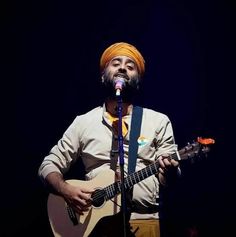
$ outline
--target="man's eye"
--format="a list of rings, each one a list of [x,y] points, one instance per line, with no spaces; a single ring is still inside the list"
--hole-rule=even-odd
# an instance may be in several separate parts
[[[133,70],[135,68],[132,66],[128,66],[126,67],[130,70]]]

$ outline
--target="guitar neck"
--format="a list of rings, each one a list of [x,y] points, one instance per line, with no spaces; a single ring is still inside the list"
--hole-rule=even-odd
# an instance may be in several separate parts
[[[157,161],[140,170],[131,174],[124,178],[124,184],[125,190],[127,190],[134,186],[134,185],[147,178],[154,174],[158,173],[159,166],[159,162]],[[121,182],[119,181],[116,182],[108,186],[103,189],[105,191],[106,195],[105,199],[108,200],[114,197],[118,194],[121,193]],[[173,154],[168,157],[171,159],[176,159],[178,158],[176,153]]]

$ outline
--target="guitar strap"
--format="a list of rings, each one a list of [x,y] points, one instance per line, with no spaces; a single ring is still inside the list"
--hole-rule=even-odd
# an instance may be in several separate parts
[[[131,121],[130,139],[129,143],[128,166],[128,174],[135,172],[136,161],[137,157],[138,147],[138,138],[140,135],[141,125],[143,112],[143,108],[139,106],[134,106],[133,109]]]
[[[138,139],[140,135],[141,125],[142,120],[143,108],[138,106],[134,106],[133,109],[131,120],[130,139],[129,144],[128,163],[128,174],[135,172],[135,168],[136,164],[138,149]],[[133,208],[132,200],[133,194],[133,186],[129,191],[126,196],[127,203],[127,207],[129,218],[127,219],[130,219],[131,211]]]

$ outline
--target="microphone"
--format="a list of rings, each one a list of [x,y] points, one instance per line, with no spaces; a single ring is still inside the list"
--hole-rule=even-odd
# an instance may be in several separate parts
[[[120,92],[122,91],[123,87],[125,84],[125,79],[122,77],[118,77],[120,76],[116,77],[114,83],[116,92],[116,96],[120,96]]]

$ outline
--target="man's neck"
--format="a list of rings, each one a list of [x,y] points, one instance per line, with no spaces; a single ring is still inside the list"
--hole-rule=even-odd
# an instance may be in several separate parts
[[[107,112],[108,112],[113,115],[117,116],[117,107],[118,105],[116,100],[114,100],[108,99],[110,100],[106,100],[105,105],[106,103],[106,108]],[[133,106],[132,103],[130,103],[124,102],[126,103],[122,103],[122,116],[124,116],[130,114]]]

